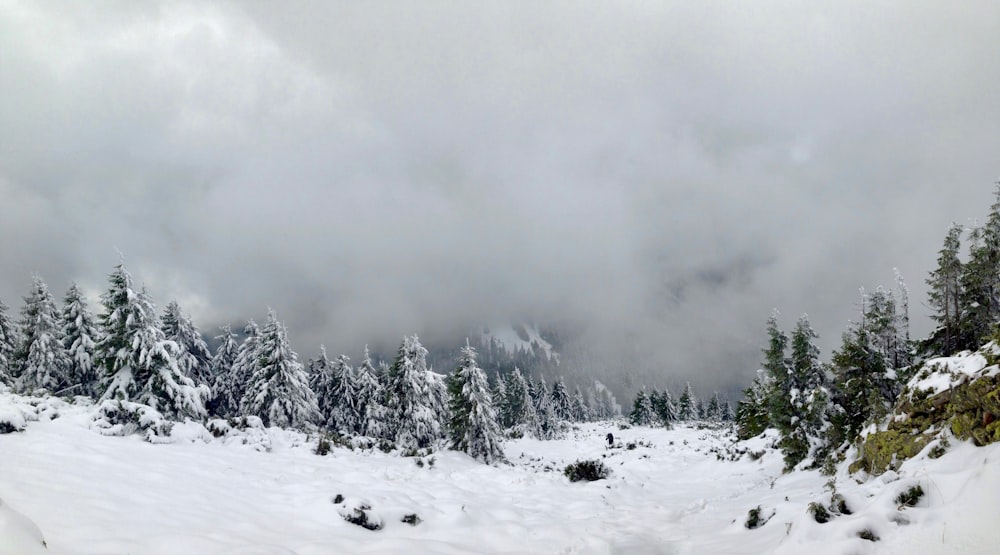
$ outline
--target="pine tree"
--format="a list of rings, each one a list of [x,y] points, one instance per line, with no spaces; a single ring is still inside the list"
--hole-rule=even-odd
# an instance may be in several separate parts
[[[971,230],[970,238],[969,261],[964,265],[961,280],[962,325],[963,331],[964,349],[976,349],[985,341],[990,332],[991,326],[1000,319],[1000,185],[996,191],[996,199],[990,209],[990,213],[983,228]]]
[[[339,397],[342,387],[339,382],[342,373],[334,372],[334,367],[328,357],[325,346],[321,345],[319,355],[308,362],[308,377],[310,389],[314,392],[317,400],[317,405],[320,415],[320,424],[336,429],[337,427],[334,421],[334,412],[339,403]]]
[[[774,310],[767,323],[768,345],[764,351],[765,359],[762,367],[769,379],[767,383],[773,387],[767,394],[768,418],[770,424],[779,429],[787,428],[794,415],[791,403],[790,361],[786,357],[788,338],[777,326],[778,311]]]
[[[269,310],[266,323],[260,334],[256,359],[250,379],[240,404],[242,414],[249,416],[259,416],[266,426],[275,426],[287,428],[302,428],[314,422],[320,417],[315,396],[309,387],[307,376],[295,352],[289,347],[286,328],[278,320],[273,310]]]
[[[94,361],[94,356],[98,334],[94,318],[88,309],[83,293],[77,284],[72,283],[64,299],[62,317],[63,344],[69,358],[68,380],[71,387],[77,385],[77,394],[94,397],[99,394],[98,387],[99,378]]]
[[[22,333],[17,359],[20,364],[17,383],[21,391],[30,392],[40,388],[54,393],[69,385],[71,364],[69,357],[63,344],[63,332],[56,306],[47,286],[41,278],[37,276],[33,279],[31,292],[25,299],[20,326]]]
[[[488,464],[505,460],[502,445],[502,437],[489,391],[486,375],[476,364],[476,353],[468,342],[461,352],[458,369],[448,378],[449,405],[451,417],[449,427],[451,438],[451,448],[468,453],[472,457]]]
[[[513,429],[522,434],[529,434],[534,435],[539,426],[538,419],[527,381],[516,366],[513,371],[507,376],[506,395],[504,404],[501,408],[501,423],[505,428]]]
[[[150,406],[167,418],[189,417],[199,419],[206,415],[205,402],[210,392],[206,386],[198,386],[178,369],[175,357],[177,346],[172,342],[167,340],[158,325],[154,306],[145,290],[135,291],[132,284],[132,277],[121,263],[109,277],[109,290],[101,296],[105,312],[100,316],[101,338],[95,348],[95,359],[102,370],[103,399],[113,399],[136,402]]]
[[[661,393],[654,388],[650,395],[650,400],[653,406],[653,409],[657,416],[664,426],[670,427],[672,422],[676,421],[678,418],[677,410],[672,397],[667,387]]]
[[[440,426],[438,439],[447,439],[448,435],[448,426],[451,418],[449,406],[449,398],[446,380],[446,376],[437,373],[432,370],[427,370],[428,384],[428,388],[430,395],[432,409]]]
[[[732,422],[735,418],[731,403],[728,400],[724,402],[723,407],[721,420],[724,422]]]
[[[356,368],[356,389],[359,402],[359,412],[363,415],[360,432],[364,436],[382,439],[390,439],[388,422],[390,415],[388,410],[383,403],[383,389],[377,377],[377,373],[370,357],[368,348],[366,344],[361,364]]]
[[[735,416],[738,438],[743,440],[758,436],[766,430],[770,424],[769,413],[769,401],[771,392],[774,387],[769,376],[763,368],[758,370],[758,374],[747,389],[745,389],[743,398],[738,402]]]
[[[19,334],[15,324],[7,315],[8,307],[0,300],[0,384],[12,386],[16,375],[15,369],[16,359],[15,354],[17,346],[20,342],[19,338]]]
[[[559,377],[552,389],[551,398],[553,407],[556,415],[559,419],[568,420],[572,419],[572,403],[562,377]]]
[[[706,420],[716,421],[721,420],[722,410],[722,406],[717,392],[713,392],[713,394],[706,406]]]
[[[782,435],[779,445],[782,449],[787,468],[791,468],[814,453],[820,445],[824,425],[823,420],[830,396],[826,387],[824,372],[818,360],[819,352],[812,342],[818,337],[811,327],[806,316],[802,316],[797,323],[791,339],[792,347],[792,356],[787,385],[782,388],[788,391],[793,418],[778,422],[778,429]]]
[[[629,420],[632,425],[653,426],[656,419],[656,415],[651,401],[643,386],[637,394],[634,401],[632,410],[629,415]]]
[[[353,370],[349,364],[349,357],[342,354],[333,362],[331,371],[333,378],[334,389],[331,393],[333,403],[329,421],[331,427],[348,434],[359,433],[361,427],[363,414],[361,414],[356,382]]]
[[[233,333],[229,325],[224,325],[219,328],[221,332],[215,338],[219,343],[210,365],[211,395],[207,408],[210,414],[224,416],[229,412],[224,405],[233,406],[237,400],[224,400],[224,390],[239,354],[240,344],[235,333]]]
[[[927,280],[930,307],[936,312],[931,316],[939,325],[929,340],[932,352],[949,355],[960,349],[961,345],[966,343],[961,337],[961,326],[960,322],[963,296],[961,285],[961,277],[963,273],[963,265],[959,257],[963,227],[954,223],[947,234],[937,260],[937,268],[932,272]]]
[[[395,432],[396,445],[404,449],[429,448],[441,435],[441,425],[434,410],[428,383],[428,375],[426,361],[427,351],[420,343],[416,335],[411,337],[405,337],[398,351],[397,356],[388,372],[386,392],[386,404],[391,414],[390,428]]]
[[[678,401],[677,408],[677,414],[678,420],[687,421],[698,418],[696,400],[691,389],[690,383],[687,383],[683,392]]]
[[[225,416],[233,416],[240,415],[241,407],[240,405],[250,379],[253,374],[258,357],[258,350],[260,346],[260,328],[251,318],[244,327],[245,338],[238,348],[236,356],[227,372],[216,375],[215,395],[216,413]]]
[[[176,360],[179,370],[198,384],[212,384],[211,365],[212,358],[211,353],[200,332],[188,316],[184,314],[176,301],[170,301],[161,319],[163,332],[167,339],[174,342],[177,346],[177,353]]]
[[[535,436],[539,439],[546,440],[555,439],[561,436],[560,424],[560,420],[555,407],[552,394],[544,378],[540,376],[540,380],[536,384],[536,388],[537,394],[534,406],[537,417],[537,426],[535,430]]]
[[[587,422],[593,419],[584,396],[578,384],[573,395],[573,420],[579,422]]]

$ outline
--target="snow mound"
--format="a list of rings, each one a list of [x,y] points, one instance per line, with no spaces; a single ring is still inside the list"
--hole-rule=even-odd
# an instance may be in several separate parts
[[[1000,373],[1000,368],[995,364],[990,365],[986,357],[1000,355],[1000,349],[995,342],[991,342],[976,352],[965,351],[950,357],[941,357],[928,360],[907,386],[912,395],[918,392],[924,395],[936,395],[963,383],[982,377],[992,377]]]
[[[47,546],[40,528],[30,519],[12,508],[0,497],[0,555],[27,555],[47,553]]]

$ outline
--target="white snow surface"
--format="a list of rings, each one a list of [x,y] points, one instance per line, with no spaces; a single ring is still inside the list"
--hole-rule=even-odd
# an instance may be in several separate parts
[[[982,448],[955,441],[944,456],[932,460],[923,453],[882,477],[848,476],[842,465],[835,483],[853,512],[819,525],[805,510],[810,501],[830,504],[829,478],[811,470],[783,474],[781,454],[769,448],[773,435],[736,443],[729,431],[681,426],[672,430],[637,427],[622,430],[614,423],[583,424],[559,441],[516,440],[505,444],[512,466],[485,466],[458,452],[442,451],[421,459],[335,448],[326,456],[314,455],[315,438],[274,428],[246,430],[267,435],[269,451],[258,441],[241,441],[236,429],[217,439],[196,422],[174,426],[169,444],[150,444],[138,436],[108,437],[89,428],[95,406],[35,401],[0,391],[0,406],[27,412],[27,430],[0,436],[0,554],[42,553],[223,554],[445,553],[566,554],[722,554],[797,553],[822,554],[995,554],[1000,543],[996,515],[1000,505],[1000,444]],[[605,481],[570,483],[560,470],[577,459],[601,459],[613,472]],[[372,532],[345,521],[340,514],[370,506],[370,516],[385,526]],[[896,495],[916,483],[927,493],[915,507],[897,508]],[[757,530],[746,529],[747,510],[759,505],[771,519]],[[765,453],[757,461],[745,454],[734,462],[716,457],[731,448]],[[856,536],[867,528],[881,539],[872,543]],[[413,512],[422,520],[415,527],[400,521]],[[614,433],[618,446],[607,448],[606,433]]]
[[[923,365],[923,369],[912,379],[908,387],[911,392],[922,391],[929,391],[931,396],[943,392],[960,383],[984,376],[995,376],[1000,370],[997,365],[988,366],[988,361],[982,353],[987,351],[993,354],[999,354],[1000,347],[991,342],[976,352],[965,351],[954,356],[930,359]]]

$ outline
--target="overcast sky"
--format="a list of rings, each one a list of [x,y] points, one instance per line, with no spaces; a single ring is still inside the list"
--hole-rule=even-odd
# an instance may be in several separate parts
[[[316,2],[0,2],[0,300],[18,308],[35,271],[60,295],[73,279],[97,296],[122,250],[137,281],[147,284],[160,307],[175,298],[205,332],[276,308],[301,356],[312,357],[320,344],[354,353],[365,343],[396,342],[404,333],[443,336],[469,323],[531,319],[581,325],[596,352],[654,360],[647,371],[669,382],[694,377],[712,387],[750,379],[758,361],[766,317],[777,306],[786,329],[808,312],[828,354],[856,309],[858,288],[891,284],[897,266],[911,287],[915,333],[929,331],[924,282],[950,223],[985,217],[1000,170],[1000,2],[978,2]]]

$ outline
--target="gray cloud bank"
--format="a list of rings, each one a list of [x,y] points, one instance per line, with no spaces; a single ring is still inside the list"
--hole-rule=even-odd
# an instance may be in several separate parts
[[[707,388],[747,381],[756,365],[770,308],[782,308],[789,328],[798,314],[808,311],[828,351],[855,310],[858,286],[889,285],[898,266],[912,289],[915,332],[929,331],[923,284],[950,221],[985,216],[999,167],[1000,7],[997,3],[864,2],[360,3],[2,2],[0,9],[0,298],[15,306],[37,271],[58,291],[72,279],[97,292],[121,252],[161,306],[176,297],[204,330],[275,308],[289,326],[297,350],[310,357],[322,341],[332,351],[356,352],[364,342],[392,344],[405,332],[444,337],[474,323],[527,319],[573,323],[591,355],[578,371],[627,370],[666,384],[691,379]]]

